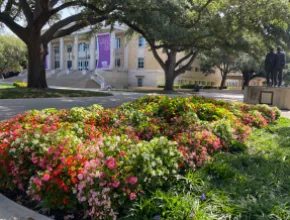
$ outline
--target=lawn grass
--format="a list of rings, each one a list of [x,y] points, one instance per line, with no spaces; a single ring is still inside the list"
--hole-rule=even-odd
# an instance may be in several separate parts
[[[152,197],[148,198],[144,198],[133,207],[125,219],[152,219],[162,217],[159,219],[197,219],[201,220],[212,219],[238,219],[245,220],[290,219],[290,119],[282,118],[267,128],[254,130],[246,142],[246,151],[234,154],[224,153],[216,154],[209,163],[195,171],[187,171],[184,177],[176,181],[168,191],[167,190],[154,192]]]
[[[15,88],[13,85],[5,83],[0,83],[0,89],[14,88]]]
[[[107,96],[111,96],[111,94],[99,92],[87,91],[73,90],[53,89],[41,89],[21,88],[4,88],[0,87],[0,99],[12,99],[33,98],[50,98],[71,97],[90,97]]]

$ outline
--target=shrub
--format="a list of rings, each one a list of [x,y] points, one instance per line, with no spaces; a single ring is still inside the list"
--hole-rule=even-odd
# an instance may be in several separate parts
[[[190,169],[200,167],[218,151],[228,151],[235,152],[245,149],[243,143],[253,127],[263,127],[280,117],[280,110],[262,105],[252,106],[239,103],[215,100],[202,97],[178,98],[171,98],[160,96],[147,96],[130,103],[126,103],[115,109],[104,109],[97,104],[87,108],[74,108],[67,110],[46,109],[41,111],[33,110],[16,116],[11,119],[0,123],[0,186],[4,189],[8,188],[13,189],[17,188],[24,191],[34,200],[40,201],[40,205],[45,208],[74,209],[81,207],[93,218],[102,219],[114,219],[124,206],[139,198],[144,194],[150,195],[151,190],[166,189],[178,173],[179,174],[186,168]]]
[[[25,82],[19,81],[15,81],[13,84],[13,86],[18,87],[27,87],[27,83]]]

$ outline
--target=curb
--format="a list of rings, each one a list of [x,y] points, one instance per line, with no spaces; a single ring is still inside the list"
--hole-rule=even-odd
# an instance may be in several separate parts
[[[0,195],[0,220],[52,220],[52,219],[35,212],[12,201],[6,197],[1,194]]]

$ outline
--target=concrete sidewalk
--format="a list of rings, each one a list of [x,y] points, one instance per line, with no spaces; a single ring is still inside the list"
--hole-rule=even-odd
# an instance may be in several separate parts
[[[24,207],[10,200],[1,194],[0,195],[0,220],[51,220],[50,218],[46,217]]]

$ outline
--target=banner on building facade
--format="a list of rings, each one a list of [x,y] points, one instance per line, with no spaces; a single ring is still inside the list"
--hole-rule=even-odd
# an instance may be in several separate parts
[[[111,41],[110,35],[108,32],[107,34],[103,34],[97,35],[98,51],[98,60],[97,69],[108,69],[110,68],[111,58],[111,44],[110,39]]]

